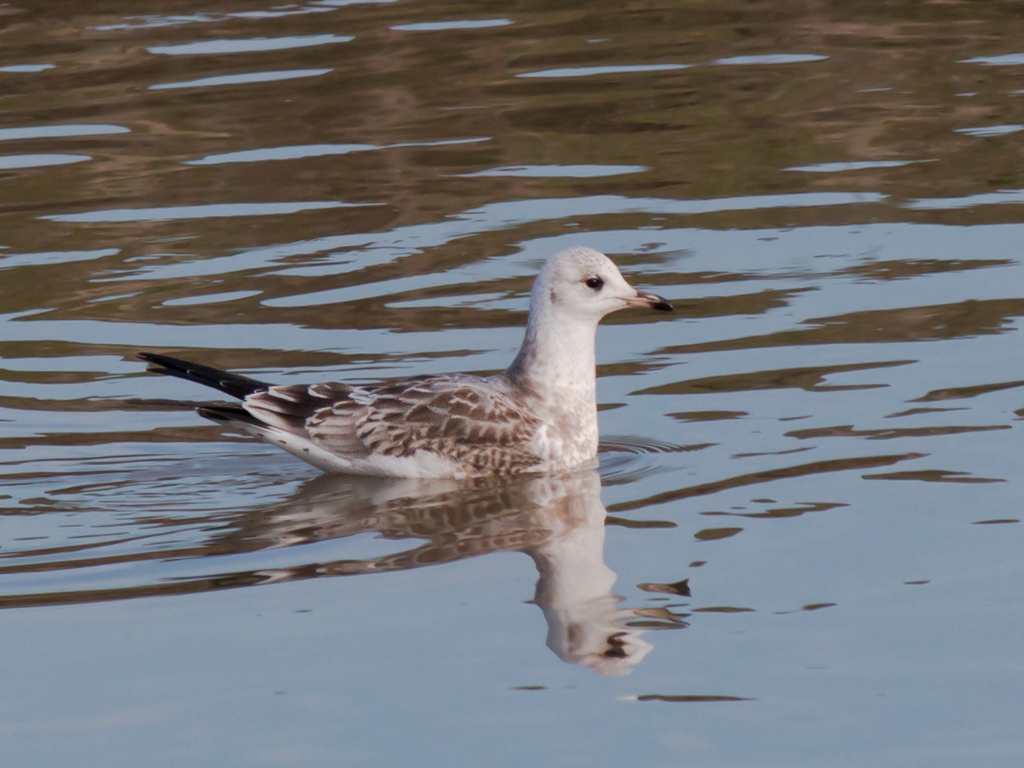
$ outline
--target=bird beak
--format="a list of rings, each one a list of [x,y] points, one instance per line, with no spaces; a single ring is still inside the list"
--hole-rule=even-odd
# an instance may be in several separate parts
[[[637,290],[635,298],[626,299],[626,303],[631,306],[646,307],[661,311],[673,311],[673,306],[662,297],[655,294]]]

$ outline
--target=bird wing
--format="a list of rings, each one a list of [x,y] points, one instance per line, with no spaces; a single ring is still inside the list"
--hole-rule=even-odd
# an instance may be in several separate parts
[[[329,452],[356,459],[374,456],[409,457],[424,450],[483,471],[517,471],[537,464],[539,459],[527,446],[540,421],[507,393],[488,382],[473,376],[430,376],[367,389],[334,382],[322,384],[278,386],[247,396],[243,408],[262,422],[304,436]]]

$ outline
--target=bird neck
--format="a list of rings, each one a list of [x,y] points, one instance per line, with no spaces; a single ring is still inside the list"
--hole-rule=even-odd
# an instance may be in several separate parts
[[[546,311],[531,311],[523,343],[517,356],[505,374],[514,383],[533,391],[544,399],[557,403],[559,397],[571,395],[578,404],[581,397],[596,404],[595,375],[595,340],[597,323],[582,321],[578,318],[562,323]],[[542,326],[546,332],[539,332]]]

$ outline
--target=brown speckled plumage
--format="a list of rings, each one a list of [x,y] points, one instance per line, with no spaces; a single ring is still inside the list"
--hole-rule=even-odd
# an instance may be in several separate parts
[[[526,392],[517,392],[494,377],[486,379],[465,375],[414,378],[376,387],[359,388],[336,382],[307,385],[272,386],[244,397],[244,408],[262,422],[302,435],[329,452],[356,459],[379,455],[406,459],[424,450],[450,458],[470,469],[470,474],[513,474],[527,471],[545,459],[527,448],[540,422],[530,411]]]

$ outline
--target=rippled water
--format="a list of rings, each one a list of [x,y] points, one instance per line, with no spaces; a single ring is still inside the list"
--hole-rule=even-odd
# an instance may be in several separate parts
[[[1017,766],[1022,750],[1021,424],[1024,413],[1024,169],[1018,4],[1006,2],[868,3],[485,4],[327,0],[291,5],[170,3],[14,3],[0,6],[0,594],[3,640],[0,733],[10,765],[759,765]],[[158,350],[282,383],[336,379],[361,382],[415,374],[503,369],[519,347],[531,279],[548,254],[577,243],[609,252],[633,282],[671,298],[677,314],[620,313],[599,331],[600,471],[506,482],[438,483],[326,477],[274,448],[220,430],[177,402],[211,397],[197,386],[144,373],[137,351]]]

